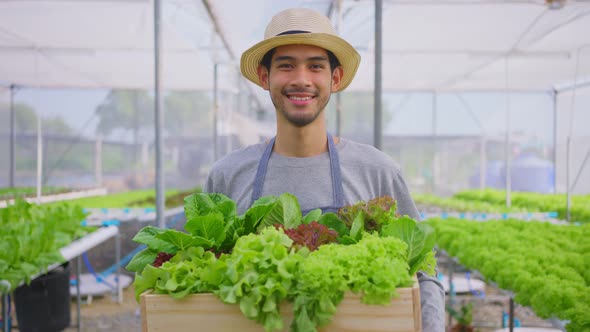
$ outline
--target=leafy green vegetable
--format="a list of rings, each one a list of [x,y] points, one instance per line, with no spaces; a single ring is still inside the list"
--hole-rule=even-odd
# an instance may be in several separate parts
[[[542,318],[556,317],[570,321],[566,327],[568,332],[586,331],[590,330],[590,321],[587,316],[590,311],[590,258],[588,254],[590,233],[590,225],[575,226],[571,225],[555,225],[545,222],[525,222],[517,220],[496,220],[485,222],[477,222],[451,218],[427,220],[427,223],[434,227],[437,237],[437,245],[459,259],[462,264],[471,269],[478,270],[487,278],[497,283],[499,287],[513,291],[516,295],[515,300],[522,305],[529,306]]]
[[[419,270],[434,276],[434,266],[429,265],[432,261],[428,258],[434,258],[434,254],[432,250],[435,244],[435,235],[432,227],[424,223],[418,223],[414,220],[406,216],[397,219],[396,221],[383,226],[382,232],[382,236],[391,236],[396,237],[404,241],[408,246],[408,257],[411,276]]]
[[[152,264],[156,258],[159,252],[153,249],[145,248],[134,256],[131,260],[126,267],[127,270],[131,272],[136,272],[141,273],[146,266]]]
[[[228,237],[231,236],[231,241],[227,241],[226,245],[231,249],[239,237],[245,235],[255,232],[259,224],[263,221],[279,202],[276,196],[264,196],[255,201],[251,207],[246,211],[244,215],[236,218],[234,224],[227,230]]]
[[[312,210],[305,215],[302,220],[302,223],[307,224],[311,223],[313,221],[317,221],[321,218],[322,214],[322,210],[320,209],[315,209],[313,210]]]
[[[339,236],[341,237],[349,234],[349,230],[344,223],[335,213],[331,212],[324,213],[318,220],[318,223],[325,225],[330,228],[338,232]]]
[[[0,290],[4,293],[9,293],[22,282],[29,283],[32,276],[46,272],[49,265],[56,263],[63,263],[65,259],[60,253],[59,249],[68,245],[75,239],[94,229],[82,226],[81,222],[86,216],[81,207],[68,204],[64,202],[50,206],[42,205],[33,205],[21,199],[17,199],[14,204],[0,210],[0,256],[0,280],[6,280],[0,284]]]
[[[300,224],[297,228],[287,229],[283,229],[286,235],[293,240],[293,248],[298,248],[305,247],[311,251],[317,250],[322,245],[335,242],[338,235],[338,233],[324,225],[320,224],[313,220],[310,224]],[[282,225],[276,225],[277,228],[282,228]]]
[[[344,292],[350,290],[356,293],[363,293],[362,302],[369,304],[387,304],[397,295],[396,288],[411,285],[412,279],[408,273],[407,254],[407,245],[402,241],[396,238],[383,238],[365,233],[365,237],[356,244],[346,246],[334,244],[327,244],[312,252],[300,263],[297,287],[295,291],[294,310],[296,318],[292,326],[294,331],[316,331],[314,326],[324,326],[329,323],[344,295]]]
[[[281,231],[270,227],[262,230],[260,235],[251,234],[240,238],[237,242],[231,254],[226,258],[227,270],[219,288],[216,293],[224,303],[237,303],[245,316],[262,324],[266,331],[270,331],[283,328],[283,323],[279,310],[280,303],[287,299],[290,289],[295,288],[298,266],[303,257],[288,249],[293,241]]]
[[[216,212],[221,212],[225,219],[229,219],[236,215],[236,203],[223,194],[209,193],[196,193],[188,196],[184,199],[185,203],[184,206],[186,218],[187,220],[191,220],[196,217],[203,216]]]
[[[441,198],[433,195],[421,194],[412,195],[415,201],[421,203],[430,204],[457,211],[492,212],[516,212],[520,211],[537,212],[557,212],[560,219],[566,219],[566,194],[550,194],[526,192],[511,192],[511,199],[512,204],[510,208],[506,208],[506,194],[504,190],[492,189],[478,190],[466,190],[457,193],[450,198]],[[570,208],[571,220],[582,223],[590,223],[590,195],[573,195]]]
[[[145,266],[143,270],[135,275],[134,286],[137,302],[142,293],[148,290],[152,290],[157,294],[169,294],[176,298],[181,298],[193,293],[211,292],[217,289],[222,276],[222,272],[225,267],[223,260],[218,260],[212,252],[206,251],[202,248],[198,247],[191,247],[186,250],[180,251],[169,261],[164,263],[161,267],[157,268],[149,264]]]
[[[367,231],[380,231],[382,225],[390,222],[395,219],[396,207],[396,201],[389,196],[381,196],[366,202],[360,201],[352,205],[343,207],[338,211],[338,215],[345,223],[349,228],[354,229],[359,226],[355,224],[359,215],[362,215],[363,228]]]
[[[358,242],[362,237],[364,232],[375,232],[386,237],[392,236],[401,239],[407,243],[408,247],[408,256],[410,268],[409,273],[413,276],[418,270],[434,276],[436,263],[433,250],[435,242],[435,235],[432,229],[429,225],[423,223],[419,223],[407,216],[399,216],[396,211],[397,202],[388,196],[382,196],[366,202],[361,201],[349,206],[344,207],[339,210],[338,214],[350,229],[350,233],[346,235],[342,235],[340,241],[343,244],[353,244]]]
[[[183,227],[193,235],[213,243],[218,247],[222,244],[226,237],[225,228],[226,220],[224,220],[224,215],[220,212],[212,212],[206,215],[194,216],[191,219],[187,218],[187,221]]]
[[[197,246],[207,248],[211,248],[213,244],[211,240],[197,235],[192,235],[188,234],[175,230],[171,229],[167,229],[166,231],[156,234],[155,238],[172,244],[179,250],[185,250],[191,247]]]
[[[156,252],[176,253],[178,247],[174,244],[162,239],[157,238],[157,235],[162,233],[167,230],[153,226],[146,226],[137,233],[132,240],[138,243],[145,244],[149,248]]]
[[[197,193],[185,197],[185,213],[187,221],[184,227],[187,231],[196,236],[201,237],[212,242],[216,248],[220,248],[224,242],[226,235],[226,229],[227,225],[233,223],[236,212],[236,203],[223,194]]]
[[[371,304],[387,304],[397,295],[396,288],[412,285],[414,272],[419,269],[430,272],[435,264],[432,248],[434,244],[432,229],[407,217],[399,218],[395,213],[395,201],[387,196],[345,208],[344,220],[334,213],[322,214],[319,208],[302,217],[297,199],[291,194],[261,197],[242,216],[235,215],[235,203],[221,194],[193,194],[185,199],[186,229],[189,233],[161,229],[150,226],[141,230],[134,239],[149,246],[134,257],[126,268],[136,273],[135,283],[136,297],[150,288],[157,294],[169,294],[177,299],[196,292],[215,293],[224,303],[237,304],[244,315],[263,325],[266,331],[282,329],[284,324],[280,314],[281,303],[292,302],[295,316],[290,328],[296,332],[317,331],[317,327],[328,324],[346,291],[361,293],[363,302]]]
[[[258,231],[265,227],[280,224],[285,226],[285,228],[292,228],[296,227],[302,223],[302,215],[299,203],[294,195],[288,193],[284,193],[278,197],[278,204],[276,204],[267,216],[263,219],[258,227]]]

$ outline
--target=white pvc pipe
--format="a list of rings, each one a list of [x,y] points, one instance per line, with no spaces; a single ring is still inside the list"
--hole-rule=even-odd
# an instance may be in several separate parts
[[[103,147],[102,136],[99,135],[96,140],[95,145],[95,178],[96,186],[98,187],[102,187],[103,183],[103,170],[102,163]]]
[[[37,115],[37,173],[36,192],[37,204],[41,204],[41,198],[42,176],[43,152],[42,135],[41,120],[40,115]]]
[[[114,236],[118,233],[118,227],[114,226],[110,226],[101,228],[79,239],[74,241],[67,246],[60,249],[60,253],[62,254],[66,261],[68,261],[78,256],[92,248]]]
[[[566,141],[566,219],[569,223],[571,218],[570,212],[571,204],[570,178],[571,160],[571,136],[568,135]]]
[[[96,188],[98,189],[84,190],[65,193],[47,196],[43,196],[39,198],[25,198],[26,201],[31,202],[36,202],[45,203],[66,200],[70,200],[85,197],[99,196],[103,196],[107,194],[107,188]],[[12,200],[0,201],[0,208],[3,208],[14,203],[14,199],[10,199]]]
[[[486,141],[486,137],[485,135],[480,138],[480,173],[479,186],[480,190],[482,190],[486,188],[487,180],[487,156]]]
[[[164,211],[163,216],[164,214],[164,218],[170,217],[178,214],[184,211],[184,207],[180,206],[175,208]],[[138,221],[142,222],[146,222],[151,221],[156,219],[155,213],[148,213],[139,217],[138,216]]]

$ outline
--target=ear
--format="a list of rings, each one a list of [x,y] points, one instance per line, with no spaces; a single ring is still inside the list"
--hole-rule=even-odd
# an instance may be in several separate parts
[[[338,91],[341,85],[341,82],[343,74],[343,66],[339,66],[334,69],[334,70],[332,74],[332,84],[331,91],[334,92]]]
[[[263,65],[259,65],[257,69],[257,70],[259,81],[264,90],[269,90],[269,83],[268,79],[269,73],[268,69],[264,66]]]

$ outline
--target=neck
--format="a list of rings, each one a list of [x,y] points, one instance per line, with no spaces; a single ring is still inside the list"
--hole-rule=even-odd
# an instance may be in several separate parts
[[[274,152],[289,157],[310,157],[318,155],[327,151],[328,150],[327,137],[325,125],[315,125],[315,123],[304,127],[283,126],[285,127],[283,128],[278,127],[274,148]]]

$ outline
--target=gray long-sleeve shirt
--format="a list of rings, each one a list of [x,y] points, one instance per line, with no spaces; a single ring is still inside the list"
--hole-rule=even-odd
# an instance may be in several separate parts
[[[418,220],[419,214],[409,192],[398,165],[387,155],[371,146],[341,138],[336,146],[339,156],[342,176],[345,204],[348,205],[386,195],[391,196],[397,201],[397,211]],[[262,195],[279,195],[287,191],[296,196],[303,211],[332,204],[332,181],[329,156],[327,152],[316,156],[305,158],[286,157],[273,153],[270,158],[263,188]],[[236,202],[239,215],[251,205],[252,188],[258,164],[266,144],[261,143],[237,150],[215,163],[206,181],[205,191],[223,193]],[[444,332],[445,313],[444,300],[444,290],[438,279],[419,273],[423,332]]]

